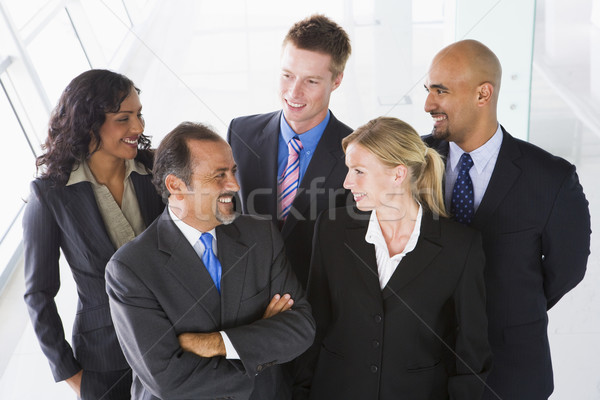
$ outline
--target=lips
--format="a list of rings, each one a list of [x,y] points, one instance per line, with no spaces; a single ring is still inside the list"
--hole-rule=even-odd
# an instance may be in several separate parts
[[[136,136],[132,136],[123,138],[121,140],[125,143],[132,146],[137,146],[139,137],[137,134]]]
[[[294,109],[298,109],[302,108],[306,106],[306,104],[300,103],[295,103],[290,101],[286,99],[285,100],[286,103],[290,108]]]
[[[364,193],[358,193],[352,192],[355,202],[358,202],[362,200],[368,194]]]

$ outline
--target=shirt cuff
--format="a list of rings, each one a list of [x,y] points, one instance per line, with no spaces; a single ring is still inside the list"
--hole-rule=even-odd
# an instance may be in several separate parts
[[[221,334],[225,346],[226,352],[226,359],[234,359],[239,360],[240,358],[236,350],[227,335],[224,331],[220,331],[219,333]]]

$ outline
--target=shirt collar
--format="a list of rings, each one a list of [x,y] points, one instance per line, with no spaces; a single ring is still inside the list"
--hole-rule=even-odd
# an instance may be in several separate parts
[[[365,238],[366,242],[382,247],[387,249],[387,245],[377,218],[376,210],[372,210]],[[419,203],[418,212],[413,230],[405,247],[402,253],[394,255],[392,258],[399,256],[403,256],[414,249],[418,241],[423,212],[422,207]],[[389,251],[387,253],[389,256]]]
[[[76,163],[73,168],[66,186],[73,185],[82,182],[89,182],[95,185],[99,185],[89,167],[87,160],[80,163]],[[147,175],[148,173],[147,169],[139,162],[133,159],[126,159],[125,164],[126,168],[125,179],[129,178],[129,177],[132,172],[136,172],[140,175]]]
[[[469,153],[473,161],[473,164],[480,175],[494,155],[497,155],[501,146],[503,137],[500,125],[498,123],[497,129],[493,136],[488,141],[478,148]],[[449,155],[450,165],[453,171],[455,170],[462,154],[465,153],[455,142],[449,142]]]
[[[295,136],[299,138],[304,149],[315,149],[330,119],[331,112],[328,110],[326,117],[318,125],[307,131],[301,134],[298,134],[291,128],[286,120],[283,112],[281,113],[280,124],[280,130],[283,138],[286,144]]]
[[[187,224],[176,216],[173,212],[170,206],[168,206],[168,211],[171,218],[177,227],[188,241],[191,245],[193,247],[203,233],[204,233]],[[214,241],[216,242],[216,227],[207,232],[212,235]]]

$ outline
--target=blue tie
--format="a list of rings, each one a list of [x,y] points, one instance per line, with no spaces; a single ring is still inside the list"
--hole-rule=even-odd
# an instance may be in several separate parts
[[[202,256],[202,260],[210,275],[217,289],[220,294],[220,285],[222,269],[221,265],[218,259],[212,249],[213,237],[210,233],[203,233],[199,239],[202,243],[205,249]]]
[[[460,168],[453,190],[451,200],[451,212],[457,222],[467,225],[471,223],[474,213],[474,197],[473,184],[470,176],[469,171],[473,165],[473,161],[469,153],[463,153],[460,159]]]

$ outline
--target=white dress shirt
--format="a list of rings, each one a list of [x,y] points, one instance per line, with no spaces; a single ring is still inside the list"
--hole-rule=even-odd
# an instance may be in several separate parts
[[[472,159],[474,164],[469,173],[473,184],[474,194],[474,210],[477,210],[485,193],[495,166],[502,142],[503,136],[502,130],[498,124],[497,131],[486,143],[470,153]],[[451,210],[451,197],[456,179],[459,171],[457,166],[464,151],[457,145],[453,142],[450,142],[448,156],[446,164],[445,187],[445,201],[447,210]]]
[[[380,286],[382,290],[386,285],[398,266],[401,260],[410,252],[414,249],[418,241],[422,217],[422,208],[420,204],[414,227],[412,232],[403,251],[390,257],[388,248],[379,223],[375,210],[372,211],[365,239],[369,243],[375,245],[376,255],[376,259]]]
[[[201,261],[205,248],[201,241],[199,240],[201,235],[206,232],[202,232],[185,223],[175,215],[170,207],[168,209],[170,216],[177,227],[195,250]],[[224,331],[220,331],[226,350],[226,359],[240,359],[239,355],[227,335]],[[213,240],[213,244],[212,249],[216,256],[218,256],[216,233],[216,229],[214,228],[206,233],[211,233]]]

